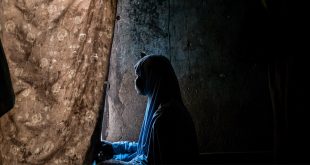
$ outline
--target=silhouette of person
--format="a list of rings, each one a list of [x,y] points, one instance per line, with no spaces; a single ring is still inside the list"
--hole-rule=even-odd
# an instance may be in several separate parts
[[[135,66],[136,78],[135,83],[135,87],[138,93],[147,97],[147,104],[143,122],[138,142],[121,141],[115,142],[102,141],[97,159],[97,161],[109,160],[104,162],[104,164],[147,164],[194,163],[196,162],[198,154],[198,149],[194,124],[189,113],[183,103],[177,78],[172,66],[166,57],[159,55],[148,55],[139,60]]]
[[[8,66],[5,55],[1,40],[0,41],[0,117],[13,108],[15,101],[15,97],[11,81]]]

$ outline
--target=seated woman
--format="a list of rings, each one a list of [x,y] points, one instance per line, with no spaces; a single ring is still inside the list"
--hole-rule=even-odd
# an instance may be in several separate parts
[[[167,164],[176,163],[181,164],[190,163],[192,164],[196,162],[198,154],[198,150],[194,125],[189,113],[183,103],[177,78],[171,64],[166,57],[158,55],[150,55],[142,58],[135,66],[135,71],[137,76],[135,83],[137,92],[148,97],[145,115],[138,142],[130,142],[126,141],[114,142],[103,141],[97,160],[106,160],[107,158],[110,160],[102,162],[105,164]]]

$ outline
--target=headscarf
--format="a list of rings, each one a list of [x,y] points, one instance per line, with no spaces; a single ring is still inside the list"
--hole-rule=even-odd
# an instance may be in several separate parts
[[[152,125],[153,124],[152,120],[154,114],[161,104],[164,104],[171,101],[178,101],[183,104],[181,100],[181,96],[178,81],[172,66],[168,59],[166,57],[159,55],[148,55],[139,60],[135,66],[135,71],[137,76],[141,77],[142,83],[141,85],[143,88],[141,93],[147,96],[147,104],[144,119],[140,133],[138,142],[137,155],[146,155],[149,147],[150,134]]]

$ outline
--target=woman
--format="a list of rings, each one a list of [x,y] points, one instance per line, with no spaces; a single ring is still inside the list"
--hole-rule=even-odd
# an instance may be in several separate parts
[[[129,164],[148,164],[195,163],[198,155],[198,150],[194,125],[189,113],[183,103],[177,78],[171,64],[166,57],[158,55],[150,55],[142,58],[135,66],[136,78],[135,83],[137,92],[148,97],[145,115],[138,142],[129,142],[125,141],[117,142],[112,142],[102,141],[101,151],[98,156],[98,159],[112,158],[104,163]]]

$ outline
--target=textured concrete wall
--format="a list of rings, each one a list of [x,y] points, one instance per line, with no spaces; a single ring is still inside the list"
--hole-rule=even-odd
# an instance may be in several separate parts
[[[225,0],[197,0],[193,1],[183,0],[151,0],[147,2],[140,0],[119,0],[117,11],[120,20],[116,22],[114,34],[115,34],[112,50],[109,78],[110,87],[106,102],[104,138],[111,140],[137,140],[144,113],[145,103],[145,98],[137,95],[134,89],[134,73],[133,66],[140,56],[140,51],[144,51],[148,54],[163,54],[171,60],[179,80],[184,101],[194,119],[201,152],[267,150],[271,149],[272,133],[271,119],[272,115],[270,107],[266,69],[265,64],[247,61],[240,57],[238,53],[240,48],[239,37],[246,22],[245,18],[247,10],[245,1]]]
[[[8,62],[16,98],[16,103],[14,108],[0,119],[0,163],[5,165],[12,164],[81,164],[90,142],[90,138],[95,126],[96,118],[102,100],[103,86],[107,73],[109,54],[112,41],[116,1],[110,0],[100,1],[92,0],[0,0],[0,26],[1,38]]]

